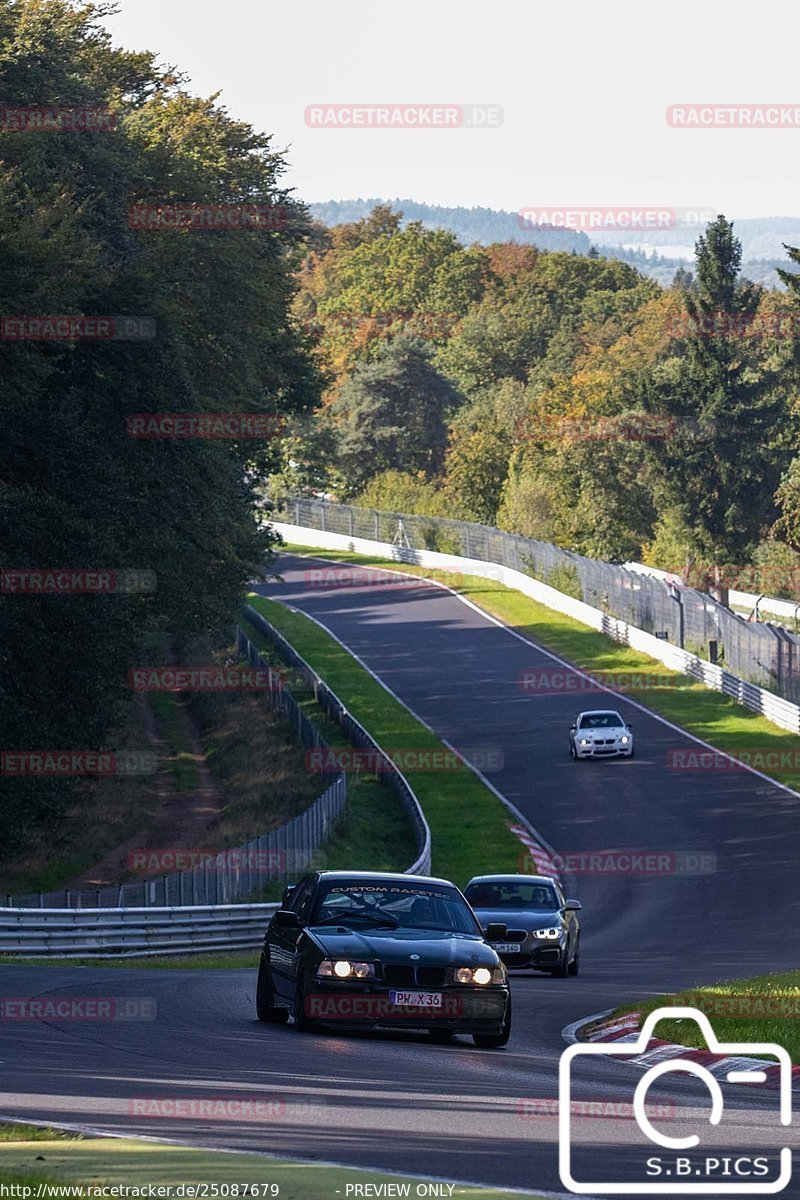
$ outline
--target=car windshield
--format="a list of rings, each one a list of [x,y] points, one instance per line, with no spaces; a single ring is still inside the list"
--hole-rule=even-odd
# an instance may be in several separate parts
[[[475,882],[466,889],[466,896],[474,909],[533,909],[545,911],[554,911],[560,907],[553,885],[527,882]]]
[[[340,881],[322,884],[316,899],[311,924],[339,924],[356,928],[362,926],[445,931],[474,934],[481,932],[470,910],[456,890],[442,886],[398,882],[369,883]]]
[[[599,712],[582,716],[580,720],[579,727],[583,729],[619,727],[625,724],[617,712]]]

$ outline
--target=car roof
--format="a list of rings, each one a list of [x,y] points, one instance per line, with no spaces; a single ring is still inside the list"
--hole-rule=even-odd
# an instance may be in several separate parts
[[[346,879],[385,881],[398,881],[440,884],[455,887],[452,881],[437,877],[419,875],[400,872],[389,872],[332,870],[319,872],[320,878],[325,880]]]
[[[600,709],[596,710],[584,710],[578,714],[579,717],[595,715],[612,714],[616,716],[620,716],[618,710],[604,709]]]
[[[540,884],[552,884],[554,881],[553,877],[539,875],[515,874],[509,874],[505,875],[487,875],[475,876],[469,881],[468,886],[474,883],[490,883],[494,882],[499,883],[504,882],[515,883],[520,882]]]

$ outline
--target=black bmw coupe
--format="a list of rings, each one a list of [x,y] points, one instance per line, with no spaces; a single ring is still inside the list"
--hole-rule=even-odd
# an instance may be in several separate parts
[[[355,1029],[425,1029],[436,1039],[445,1040],[459,1033],[471,1034],[477,1047],[497,1048],[507,1043],[511,1026],[511,1005],[506,969],[461,893],[452,883],[436,878],[381,873],[324,871],[309,874],[285,893],[282,906],[269,921],[259,966],[256,1003],[259,1020],[284,1024],[292,1016],[295,1029],[302,1031],[321,1025]]]

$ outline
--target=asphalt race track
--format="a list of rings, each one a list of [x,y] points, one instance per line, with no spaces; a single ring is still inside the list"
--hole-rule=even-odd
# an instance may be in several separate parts
[[[284,580],[259,589],[314,616],[341,640],[429,725],[459,749],[502,751],[504,766],[489,778],[559,853],[570,854],[608,849],[716,855],[716,871],[638,877],[580,876],[569,889],[584,903],[581,975],[563,980],[526,973],[512,976],[515,1023],[511,1041],[503,1051],[478,1051],[466,1038],[444,1047],[410,1034],[342,1037],[260,1025],[254,1015],[254,973],[4,967],[2,997],[97,996],[144,1000],[150,1021],[0,1021],[0,1113],[32,1118],[426,1175],[561,1193],[555,1118],[532,1114],[526,1099],[556,1099],[563,1027],[579,1018],[649,994],[711,980],[797,966],[800,945],[800,799],[746,770],[678,771],[667,767],[669,751],[700,747],[621,696],[526,693],[518,683],[523,670],[559,666],[441,588],[406,581],[326,590],[306,587],[307,562],[284,555],[279,566]],[[702,1152],[751,1155],[796,1141],[796,1132],[777,1126],[777,1092],[725,1084],[726,1111],[721,1127],[703,1140]],[[596,1179],[638,1181],[645,1156],[633,1120],[582,1119],[579,1134],[581,1171]],[[567,754],[567,730],[576,710],[609,705],[633,721],[638,755],[634,760],[573,763]],[[281,1097],[273,1119],[175,1119],[142,1111],[141,1100],[253,1098]],[[640,1070],[596,1059],[576,1080],[576,1098],[630,1103]],[[695,1107],[706,1094],[692,1080],[674,1076],[653,1089],[653,1098]],[[676,1121],[672,1136],[705,1130]]]

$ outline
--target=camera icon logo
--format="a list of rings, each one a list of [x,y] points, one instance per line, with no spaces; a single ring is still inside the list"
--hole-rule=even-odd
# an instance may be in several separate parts
[[[575,1194],[617,1194],[706,1195],[775,1194],[785,1189],[792,1177],[792,1155],[790,1147],[782,1147],[779,1156],[780,1171],[777,1178],[755,1183],[752,1178],[713,1178],[714,1170],[708,1164],[719,1164],[719,1159],[704,1157],[702,1150],[695,1161],[686,1156],[674,1161],[688,1165],[678,1170],[668,1169],[648,1172],[671,1177],[627,1182],[575,1179],[573,1175],[573,1130],[571,1118],[572,1064],[577,1057],[604,1056],[619,1059],[632,1059],[646,1053],[659,1020],[690,1019],[697,1024],[711,1053],[727,1056],[768,1055],[779,1063],[779,1119],[782,1126],[791,1125],[791,1098],[792,1064],[786,1048],[773,1043],[725,1043],[718,1041],[707,1015],[691,1007],[663,1007],[648,1015],[636,1042],[579,1043],[568,1048],[561,1056],[559,1076],[559,1166],[562,1183]],[[724,1098],[718,1079],[705,1067],[690,1059],[674,1058],[657,1063],[643,1075],[634,1092],[633,1110],[636,1123],[649,1142],[671,1153],[691,1151],[700,1145],[700,1136],[669,1137],[655,1127],[646,1113],[647,1092],[654,1082],[670,1072],[684,1072],[698,1077],[708,1089],[712,1101],[708,1121],[711,1126],[720,1125],[724,1109]],[[767,1078],[763,1071],[730,1069],[725,1077],[728,1083],[761,1083]],[[692,1182],[678,1182],[675,1176],[692,1176]],[[760,1175],[768,1172],[759,1169],[748,1173]],[[648,1163],[660,1163],[662,1159],[648,1159]],[[745,1162],[765,1161],[757,1159],[741,1159]]]

